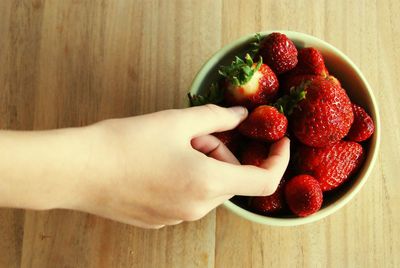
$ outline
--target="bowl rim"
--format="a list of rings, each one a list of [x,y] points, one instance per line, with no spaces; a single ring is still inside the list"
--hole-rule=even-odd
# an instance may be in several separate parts
[[[272,30],[259,32],[262,37],[274,32],[282,33],[286,35],[291,39],[297,39],[306,40],[313,43],[317,43],[325,47],[348,64],[354,71],[361,81],[372,104],[370,111],[375,123],[375,130],[369,150],[373,152],[369,165],[364,172],[363,176],[348,191],[344,193],[342,197],[323,209],[307,217],[301,218],[279,218],[266,216],[254,213],[239,206],[228,200],[223,203],[224,207],[239,216],[253,222],[267,225],[278,226],[295,226],[314,222],[324,218],[337,211],[348,203],[361,189],[366,182],[374,167],[377,159],[380,145],[381,128],[380,123],[380,117],[377,102],[370,85],[361,71],[348,56],[332,45],[325,41],[311,35],[299,32],[283,30]],[[200,87],[203,77],[208,73],[210,68],[220,61],[227,53],[237,48],[245,43],[250,43],[254,38],[255,32],[241,37],[221,48],[210,57],[200,69],[196,75],[190,88],[190,92]]]

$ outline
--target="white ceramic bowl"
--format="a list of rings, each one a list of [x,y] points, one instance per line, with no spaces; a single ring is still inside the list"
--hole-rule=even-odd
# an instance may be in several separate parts
[[[293,216],[281,217],[273,217],[260,215],[247,210],[241,207],[229,200],[224,203],[224,206],[236,214],[253,222],[264,224],[279,226],[294,226],[313,222],[321,219],[333,213],[342,207],[352,199],[360,190],[365,183],[372,169],[377,158],[380,141],[380,118],[377,103],[369,84],[357,66],[343,53],[333,46],[326,42],[317,38],[303,33],[277,30],[278,31],[269,31],[260,33],[262,37],[274,32],[284,33],[293,41],[298,48],[307,47],[314,47],[320,50],[324,57],[325,63],[330,73],[339,79],[343,87],[347,92],[351,100],[365,108],[375,122],[375,131],[367,146],[368,148],[366,157],[363,165],[359,172],[347,183],[332,195],[328,195],[324,194],[324,203],[321,209],[317,212],[307,217],[301,218]],[[227,45],[218,51],[205,63],[196,76],[192,84],[190,91],[192,93],[200,93],[210,85],[210,83],[218,79],[218,68],[222,65],[227,65],[232,61],[235,55],[244,55],[248,44],[252,42],[254,38],[254,34],[250,34],[239,39]]]

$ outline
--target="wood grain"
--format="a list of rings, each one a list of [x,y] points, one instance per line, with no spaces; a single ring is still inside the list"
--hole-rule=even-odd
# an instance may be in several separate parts
[[[322,1],[252,1],[236,0],[214,1],[164,1],[160,0],[106,1],[0,0],[0,126],[9,129],[44,129],[85,125],[106,118],[130,116],[185,105],[185,95],[193,77],[204,62],[220,47],[245,34],[262,30],[276,29],[300,31],[314,35],[329,42],[344,52],[359,66],[370,83],[379,102],[382,122],[382,143],[378,161],[367,183],[357,197],[337,213],[316,223],[292,228],[269,227],[250,223],[221,208],[199,221],[155,231],[143,230],[82,213],[62,210],[42,212],[0,209],[0,267],[292,267],[400,267],[400,182],[396,173],[400,164],[397,150],[400,143],[400,113],[397,107],[400,97],[397,87],[400,83],[400,20],[397,13],[400,9],[400,2],[396,0]]]

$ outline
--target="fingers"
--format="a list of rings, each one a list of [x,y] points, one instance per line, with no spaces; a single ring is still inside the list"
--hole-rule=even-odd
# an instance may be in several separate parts
[[[260,166],[260,167],[268,170],[272,170],[274,169],[280,171],[283,169],[285,170],[288,164],[290,156],[290,140],[286,137],[285,137],[280,140],[276,142],[270,147],[270,151],[268,157]]]
[[[261,166],[262,168],[253,166],[245,165],[240,166],[213,160],[213,163],[210,163],[210,167],[214,172],[209,172],[219,184],[217,188],[220,189],[220,195],[236,195],[259,196],[263,196],[270,195],[274,193],[288,165],[290,153],[289,146],[289,139],[285,138],[272,145],[269,156]]]
[[[238,165],[240,164],[236,157],[233,154],[219,139],[212,135],[207,135],[198,137],[192,139],[191,144],[193,148],[205,154],[210,157],[214,158],[214,159],[230,163]]]
[[[191,137],[196,137],[208,134],[215,132],[220,132],[232,129],[234,128],[242,121],[247,117],[248,112],[246,108],[240,106],[225,108],[215,105],[209,104],[206,105],[189,108],[182,110],[182,118],[180,118],[188,131]]]

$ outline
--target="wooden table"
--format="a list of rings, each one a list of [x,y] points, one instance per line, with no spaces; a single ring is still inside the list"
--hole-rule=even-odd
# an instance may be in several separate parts
[[[130,116],[175,107],[183,107],[188,87],[199,68],[218,48],[247,33],[272,29],[288,29],[312,34],[329,42],[343,51],[359,66],[369,81],[379,102],[383,128],[380,156],[368,182],[354,200],[338,212],[319,222],[294,228],[269,227],[250,223],[221,208],[217,209],[200,221],[154,231],[136,228],[78,212],[62,211],[40,212],[6,209],[0,209],[0,267],[257,267],[400,267],[400,181],[399,177],[400,112],[397,106],[400,102],[400,20],[398,16],[400,5],[399,0],[361,1],[233,1],[185,1],[145,0],[141,1],[17,0],[2,0],[0,4],[0,126],[9,129],[44,129],[84,125],[106,118]]]

